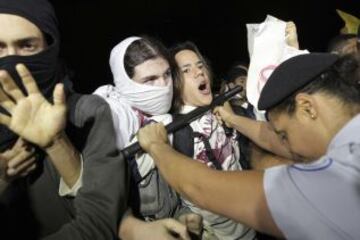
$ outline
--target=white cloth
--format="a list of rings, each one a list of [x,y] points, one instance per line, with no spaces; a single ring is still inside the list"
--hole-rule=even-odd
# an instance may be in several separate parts
[[[78,194],[77,193],[82,186],[83,184],[83,158],[81,154],[80,155],[80,164],[81,162],[80,169],[80,173],[78,178],[75,184],[70,188],[64,181],[62,177],[60,178],[59,191],[59,196],[63,197],[66,196],[70,196],[74,197]]]
[[[151,86],[144,84],[140,84],[130,79],[126,72],[124,64],[124,59],[127,48],[135,41],[141,39],[138,37],[129,37],[121,42],[112,49],[110,59],[110,65],[114,80],[114,85],[105,85],[98,88],[94,93],[104,98],[109,104],[111,108],[116,131],[118,145],[121,149],[129,143],[131,137],[140,127],[137,115],[134,109],[136,109],[150,115],[159,115],[167,113],[171,107],[172,93],[172,81],[169,82],[167,86]]]
[[[286,36],[285,32],[286,26],[286,22],[280,20],[274,17],[268,15],[265,21],[260,24],[247,24],[248,42],[248,49],[250,57],[250,63],[248,73],[247,84],[246,88],[248,101],[257,109],[260,93],[267,80],[273,71],[279,64],[288,59],[297,55],[309,53],[307,50],[299,50],[286,44]]]
[[[141,177],[145,177],[150,171],[156,167],[154,161],[150,155],[146,153],[142,153],[140,154],[136,154],[135,158],[137,163],[139,174],[140,172]],[[165,114],[161,115],[155,116],[148,118],[148,121],[161,122],[165,125],[169,124],[172,120],[172,116],[169,114]],[[129,145],[135,142],[137,142],[137,138],[135,137],[134,137]],[[170,145],[172,142],[172,134],[169,135],[169,139]]]
[[[264,182],[265,193],[270,212],[274,220],[284,235],[286,239],[297,239],[301,240],[306,239],[360,239],[360,232],[359,228],[360,216],[360,138],[359,130],[360,128],[360,114],[355,117],[340,130],[332,140],[328,148],[325,156],[315,162],[308,164],[297,164],[290,166],[281,166],[270,168],[265,171]]]

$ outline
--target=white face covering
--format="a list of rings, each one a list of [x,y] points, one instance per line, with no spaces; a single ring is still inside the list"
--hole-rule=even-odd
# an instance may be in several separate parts
[[[138,83],[134,81],[127,75],[124,64],[124,59],[127,48],[135,41],[141,39],[138,37],[129,37],[115,46],[111,52],[110,63],[111,70],[113,74],[115,87],[104,86],[96,90],[96,94],[97,94],[105,98],[111,98],[128,104],[132,107],[137,109],[147,114],[154,115],[158,115],[166,113],[170,110],[173,92],[172,81],[171,81],[165,86],[152,86]]]

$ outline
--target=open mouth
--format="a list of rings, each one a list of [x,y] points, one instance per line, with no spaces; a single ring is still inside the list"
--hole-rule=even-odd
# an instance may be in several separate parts
[[[203,84],[199,84],[201,85],[197,88],[201,91],[205,90],[207,86],[206,85],[208,84],[205,83],[201,83]]]
[[[210,89],[209,84],[205,81],[204,81],[199,85],[198,90],[201,92],[199,93],[205,94],[206,94],[206,95],[210,93]]]

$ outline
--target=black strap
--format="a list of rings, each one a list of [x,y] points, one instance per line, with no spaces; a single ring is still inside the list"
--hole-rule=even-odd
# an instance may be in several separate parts
[[[186,126],[178,130],[173,133],[173,145],[174,149],[191,158],[193,158],[194,152],[194,143],[193,130],[190,125],[186,125]],[[173,114],[173,121],[174,121],[183,115],[181,114],[177,113]]]
[[[173,133],[173,145],[174,149],[182,153],[191,158],[193,158],[194,152],[194,145],[193,132],[192,128],[188,125],[187,126]]]
[[[245,136],[238,132],[237,133],[237,139],[239,148],[240,156],[239,162],[243,170],[247,170],[251,169],[250,158],[250,144],[249,139]]]
[[[205,152],[209,161],[213,163],[213,164],[217,170],[222,170],[222,166],[221,165],[216,159],[211,148],[211,146],[207,137],[202,134],[198,132],[193,132],[193,130],[190,125],[187,125],[187,126],[173,133],[174,138],[173,139],[173,147],[178,151],[192,158],[193,158],[194,152],[194,138],[196,137],[200,139],[204,142],[204,145],[206,150]],[[180,114],[173,114],[173,116],[174,120],[182,115]]]
[[[134,155],[126,158],[127,161],[129,165],[129,168],[131,172],[131,178],[133,182],[135,185],[136,186],[147,176],[142,177],[140,173],[136,159],[136,155]],[[156,121],[150,121],[148,122],[142,122],[141,126],[139,127],[141,128],[150,123]],[[136,135],[134,135],[130,137],[132,138]]]
[[[140,173],[138,167],[135,157],[136,156],[132,156],[128,158],[126,158],[126,159],[128,163],[130,171],[131,171],[131,178],[132,178],[135,185],[139,184],[143,179],[143,178]]]
[[[217,170],[222,170],[222,166],[221,165],[216,159],[211,148],[208,138],[201,134],[202,133],[195,132],[193,133],[194,137],[198,137],[199,138],[204,142],[205,150],[206,150],[205,152],[207,156],[209,161],[214,165]]]

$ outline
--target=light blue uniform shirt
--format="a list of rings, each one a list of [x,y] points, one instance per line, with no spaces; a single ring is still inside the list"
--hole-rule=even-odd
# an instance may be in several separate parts
[[[264,186],[267,202],[271,213],[274,220],[287,239],[297,239],[302,240],[309,239],[313,240],[350,239],[360,240],[360,113],[347,123],[335,136],[328,147],[326,155],[320,159],[310,164],[297,164],[290,166],[280,166],[271,168],[265,171]]]

